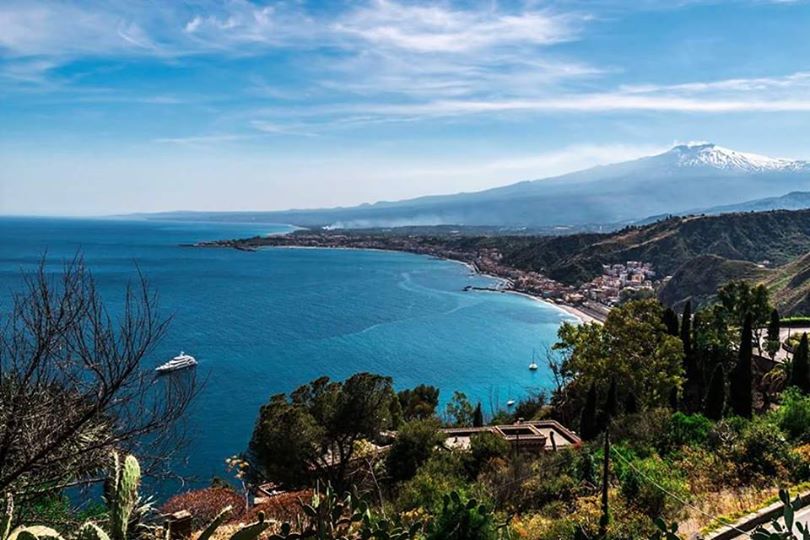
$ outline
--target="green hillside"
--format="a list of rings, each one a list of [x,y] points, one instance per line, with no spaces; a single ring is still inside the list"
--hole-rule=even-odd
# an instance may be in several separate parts
[[[502,237],[457,239],[452,242],[460,247],[496,247],[503,253],[505,262],[520,269],[535,270],[564,283],[579,284],[601,274],[601,265],[636,260],[651,262],[661,276],[673,275],[685,264],[698,257],[710,255],[724,259],[754,263],[766,262],[768,266],[783,265],[810,251],[810,210],[728,214],[709,216],[674,217],[641,227],[631,227],[609,234],[580,234],[557,237]],[[698,263],[706,264],[710,259],[701,259]]]

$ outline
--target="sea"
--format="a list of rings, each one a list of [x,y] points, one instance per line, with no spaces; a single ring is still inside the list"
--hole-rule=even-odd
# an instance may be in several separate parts
[[[181,485],[168,480],[155,487],[158,496],[209,484],[213,476],[226,477],[224,459],[246,449],[260,406],[276,393],[293,391],[297,386],[324,375],[340,380],[362,370],[392,377],[397,390],[425,383],[439,387],[442,406],[459,390],[488,414],[530,394],[552,386],[551,374],[541,359],[537,372],[528,370],[534,351],[539,355],[554,341],[559,324],[573,317],[555,306],[515,294],[464,290],[465,286],[489,287],[498,283],[494,278],[477,275],[460,263],[407,253],[362,250],[271,248],[248,252],[225,248],[194,248],[181,246],[193,242],[290,232],[287,225],[109,219],[69,219],[0,217],[0,318],[8,311],[12,294],[22,286],[23,275],[45,259],[51,272],[59,273],[65,261],[81,255],[96,280],[105,301],[114,310],[120,307],[126,285],[141,273],[158,293],[161,314],[172,319],[167,335],[145,361],[148,370],[183,351],[198,358],[198,378],[206,381],[187,418],[189,443],[178,466],[186,481]]]

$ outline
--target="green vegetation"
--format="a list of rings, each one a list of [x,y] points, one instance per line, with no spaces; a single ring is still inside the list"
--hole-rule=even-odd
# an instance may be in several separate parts
[[[262,406],[250,444],[250,455],[253,473],[294,486],[304,485],[318,478],[327,479],[335,486],[347,488],[347,475],[350,465],[358,450],[358,443],[363,440],[374,440],[383,431],[398,427],[401,421],[400,402],[394,392],[391,378],[360,372],[343,382],[332,382],[326,376],[298,388],[287,397],[283,394],[272,396],[267,404]]]

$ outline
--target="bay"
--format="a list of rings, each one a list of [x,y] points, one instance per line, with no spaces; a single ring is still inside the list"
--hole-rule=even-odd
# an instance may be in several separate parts
[[[465,393],[474,403],[480,400],[486,413],[551,384],[550,374],[543,362],[535,373],[527,369],[534,349],[540,352],[553,341],[560,323],[572,317],[553,306],[514,294],[463,291],[463,287],[493,285],[494,279],[472,274],[465,265],[412,254],[376,251],[312,249],[267,249],[256,252],[180,247],[184,243],[290,231],[285,225],[200,223],[135,220],[0,218],[0,308],[7,310],[12,292],[21,286],[21,271],[31,271],[45,255],[52,271],[58,271],[62,262],[80,254],[97,279],[101,293],[114,310],[121,305],[124,287],[141,272],[159,293],[161,313],[173,318],[168,334],[147,361],[150,368],[185,350],[199,359],[198,374],[208,381],[188,416],[191,444],[180,472],[195,478],[191,486],[207,485],[213,476],[224,475],[224,459],[245,449],[260,406],[273,394],[288,391],[323,374],[339,380],[362,370],[391,376],[398,390],[423,383],[439,386],[444,404],[456,389]],[[167,484],[157,487],[161,496],[175,491],[180,486]]]

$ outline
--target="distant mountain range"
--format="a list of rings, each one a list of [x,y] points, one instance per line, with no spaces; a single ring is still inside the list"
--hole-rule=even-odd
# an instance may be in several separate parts
[[[608,228],[639,221],[648,216],[689,213],[701,208],[703,213],[781,208],[802,208],[810,206],[810,194],[797,192],[810,191],[810,162],[779,159],[739,152],[708,143],[679,145],[664,153],[631,161],[593,168],[552,178],[522,182],[485,191],[426,197],[394,202],[382,202],[342,208],[269,212],[194,213],[182,212],[155,214],[148,216],[179,219],[199,218],[228,221],[243,220],[286,223],[302,226],[327,226],[345,228],[444,225],[580,229],[602,225]]]
[[[738,212],[758,212],[776,210],[797,210],[810,208],[810,192],[796,191],[777,197],[770,197],[748,201],[736,204],[712,207],[702,210],[701,213],[710,214],[716,214]]]

